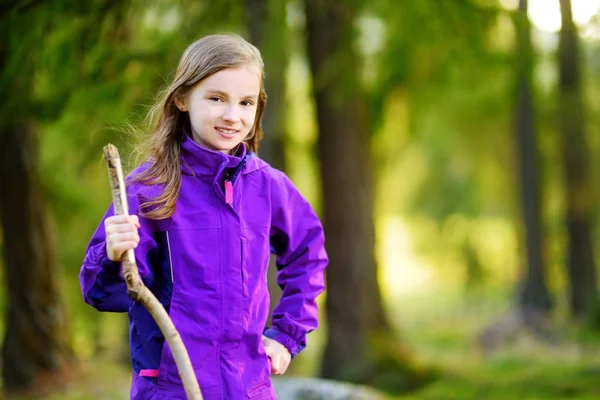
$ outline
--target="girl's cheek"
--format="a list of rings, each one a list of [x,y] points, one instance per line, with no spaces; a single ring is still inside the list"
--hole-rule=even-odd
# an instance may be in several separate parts
[[[245,120],[248,121],[249,124],[253,124],[256,116],[256,108],[252,108],[252,109],[245,110],[244,117]]]

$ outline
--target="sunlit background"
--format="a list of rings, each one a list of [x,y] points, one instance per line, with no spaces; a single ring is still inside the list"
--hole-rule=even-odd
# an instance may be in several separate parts
[[[558,32],[561,27],[561,18],[559,0],[530,0],[528,13],[533,24],[540,30],[551,32]],[[572,7],[573,19],[577,25],[586,25],[597,12],[600,7],[600,1],[596,0],[572,0]],[[514,1],[506,0],[506,4],[514,3]]]
[[[596,186],[600,178],[600,0],[571,0],[580,54],[566,61],[582,74],[577,93],[568,92],[559,82],[561,18],[559,0],[528,0],[527,20],[519,18],[519,0],[410,1],[372,0],[351,12],[358,2],[329,1],[353,19],[322,31],[330,36],[314,43],[328,43],[334,32],[351,32],[339,53],[331,50],[326,61],[337,73],[330,90],[339,104],[364,100],[364,120],[349,112],[348,120],[366,128],[370,162],[363,165],[373,178],[368,187],[355,189],[374,192],[373,209],[350,211],[372,217],[375,233],[375,249],[364,249],[364,239],[346,245],[371,253],[376,262],[363,268],[376,272],[382,300],[367,307],[370,312],[382,304],[393,331],[368,342],[372,370],[368,378],[335,376],[387,391],[391,398],[409,400],[515,400],[596,399],[600,393],[600,325],[596,310],[575,316],[569,286],[590,287],[569,275],[570,226],[566,221],[568,205],[581,211],[587,229],[579,242],[590,243],[592,272],[599,263],[600,223]],[[327,204],[344,211],[350,201],[334,196],[325,199],[318,140],[328,135],[352,133],[319,130],[317,98],[328,95],[314,85],[308,37],[311,21],[304,1],[252,0],[223,2],[174,0],[156,2],[96,0],[76,3],[60,0],[13,2],[0,17],[0,93],[10,93],[0,105],[0,138],[21,138],[22,126],[34,131],[39,147],[39,178],[56,259],[54,277],[59,277],[59,294],[68,322],[65,332],[77,363],[73,371],[39,384],[28,399],[126,399],[131,374],[125,315],[98,312],[82,303],[78,275],[85,247],[111,199],[100,149],[108,142],[118,144],[129,168],[135,166],[134,149],[146,112],[172,75],[181,53],[192,40],[207,33],[234,31],[251,40],[258,30],[263,39],[254,38],[265,59],[270,114],[264,121],[266,143],[278,150],[262,147],[260,155],[287,173],[323,218]],[[537,181],[532,184],[537,195],[542,273],[531,278],[522,201],[523,186],[519,158],[524,145],[517,132],[524,116],[531,118],[533,128],[524,134],[534,145],[527,157],[537,169]],[[330,321],[321,297],[321,326],[309,336],[309,347],[293,361],[288,377],[320,376]],[[527,277],[545,289],[551,299],[547,312],[535,313],[531,324],[520,300]],[[5,334],[11,300],[6,261],[1,262],[0,333]],[[358,272],[329,275],[330,284],[342,286]],[[360,294],[339,290],[351,313]],[[517,35],[518,21],[531,21],[531,38]],[[567,161],[565,147],[576,142],[576,156]],[[6,254],[8,233],[0,234],[0,254]],[[340,77],[353,66],[357,71],[350,82]],[[3,143],[4,159],[18,152]],[[567,164],[574,169],[575,184],[567,179]],[[44,396],[34,391],[47,386],[55,392]],[[575,132],[566,130],[574,120],[582,123]],[[523,87],[528,88],[532,107],[526,105]],[[262,14],[250,11],[257,3],[267,10]],[[66,390],[47,382],[70,382]],[[22,205],[18,200],[5,214],[10,215]],[[348,336],[359,329],[345,329]]]

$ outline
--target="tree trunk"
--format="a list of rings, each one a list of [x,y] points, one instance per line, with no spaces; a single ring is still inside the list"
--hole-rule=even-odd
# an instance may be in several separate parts
[[[315,98],[319,131],[318,148],[323,195],[324,221],[330,263],[326,271],[328,285],[326,306],[328,334],[321,373],[323,377],[370,384],[392,391],[400,391],[414,384],[411,368],[403,352],[393,350],[401,347],[393,336],[383,308],[377,277],[377,267],[374,254],[373,187],[366,97],[360,83],[359,58],[354,49],[353,26],[355,11],[347,2],[327,2],[316,0],[305,0],[308,52],[313,79],[313,91]],[[385,358],[394,360],[387,364],[387,370],[379,367]]]
[[[51,236],[49,232],[44,198],[38,173],[37,137],[31,126],[24,124],[12,127],[3,123],[0,133],[0,212],[4,242],[4,251],[7,311],[5,316],[6,332],[2,349],[2,357],[4,385],[6,389],[28,388],[33,386],[40,374],[58,369],[64,359],[71,359],[72,355],[65,336],[65,315],[60,300],[58,285],[58,271],[56,267]]]
[[[247,20],[250,41],[258,47],[262,54],[265,65],[265,88],[268,98],[267,105],[263,118],[263,125],[264,137],[261,143],[259,151],[260,157],[279,170],[285,171],[285,159],[284,146],[286,113],[285,113],[286,95],[285,91],[286,71],[289,54],[287,43],[286,8],[286,1],[280,0],[246,0]],[[268,326],[271,322],[272,313],[281,298],[281,290],[276,281],[277,270],[274,257],[271,256],[268,269],[268,288],[270,296],[270,308]]]
[[[52,236],[38,166],[38,139],[31,122],[31,84],[34,68],[30,52],[18,52],[12,46],[19,42],[13,38],[28,30],[21,25],[30,16],[0,12],[0,68],[0,224],[2,231],[5,274],[5,335],[2,347],[3,385],[5,390],[39,388],[38,382],[43,375],[58,373],[64,361],[70,361],[74,358],[70,348],[65,314],[60,299],[58,284],[59,272],[56,265]]]
[[[518,294],[518,303],[521,309],[546,313],[551,309],[551,299],[545,282],[542,247],[542,234],[540,220],[541,203],[539,193],[538,166],[538,159],[532,90],[532,49],[530,31],[530,24],[527,14],[527,0],[520,0],[519,11],[517,18],[517,77],[518,99],[516,114],[516,130],[519,173],[521,209],[524,233],[524,247],[526,251],[526,264],[524,278]]]
[[[549,312],[552,306],[552,300],[545,281],[543,259],[542,232],[540,220],[541,203],[539,194],[538,159],[534,114],[532,80],[533,70],[533,52],[530,33],[531,27],[527,14],[528,0],[520,0],[518,13],[516,19],[517,43],[516,55],[517,67],[516,71],[517,95],[516,120],[516,149],[518,157],[519,188],[522,223],[519,230],[526,253],[526,260],[521,281],[518,288],[516,306],[492,323],[479,335],[477,342],[483,352],[489,352],[511,340],[515,340],[525,330],[533,332],[539,340],[553,343],[556,337],[549,325]]]
[[[272,166],[281,170],[285,170],[285,161],[284,146],[286,113],[285,112],[286,95],[285,91],[286,71],[289,56],[287,40],[286,11],[286,1],[280,0],[246,0],[247,18],[247,23],[250,41],[259,48],[263,57],[266,72],[265,81],[265,89],[268,96],[268,106],[263,117],[263,130],[265,134],[260,146],[260,156]]]
[[[584,132],[585,113],[581,85],[577,28],[573,22],[570,0],[560,0],[562,21],[559,46],[559,124],[562,142],[566,203],[566,219],[568,243],[567,267],[569,278],[570,304],[573,315],[579,317],[591,317],[596,310],[598,300],[595,265],[591,234],[591,228],[595,198],[594,193],[594,184],[591,178],[589,148]]]

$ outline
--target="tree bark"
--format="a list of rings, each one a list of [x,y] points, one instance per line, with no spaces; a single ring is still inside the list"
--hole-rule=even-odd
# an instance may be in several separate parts
[[[517,76],[518,100],[516,114],[516,134],[519,171],[520,199],[522,218],[522,225],[524,232],[524,247],[526,251],[526,261],[525,272],[518,296],[518,303],[521,309],[547,313],[551,307],[551,298],[545,281],[543,260],[542,233],[540,221],[540,215],[541,205],[539,191],[538,166],[538,158],[532,89],[532,75],[533,71],[531,38],[530,33],[530,24],[527,14],[527,0],[520,0],[519,10],[516,23],[517,31]]]
[[[373,185],[366,97],[360,82],[359,66],[360,60],[354,48],[353,23],[356,10],[347,2],[327,2],[316,0],[305,0],[308,54],[312,73],[319,131],[318,148],[323,195],[324,221],[330,263],[326,271],[328,285],[326,306],[328,334],[321,372],[322,377],[385,386],[378,379],[387,373],[392,374],[396,387],[385,387],[391,391],[400,391],[411,385],[411,371],[408,360],[392,349],[401,347],[391,331],[383,306],[377,278],[377,267],[374,254],[375,237],[373,215]],[[395,368],[381,369],[377,365],[384,357],[390,357]]]
[[[31,79],[33,69],[30,57],[21,55],[21,59],[15,59],[17,53],[12,46],[15,31],[25,16],[13,16],[1,13],[0,36],[0,222],[2,232],[5,275],[5,334],[2,346],[3,383],[6,390],[34,388],[42,375],[59,373],[64,361],[73,361],[73,354],[70,347],[67,325],[58,285],[59,274],[54,251],[53,233],[50,225],[39,171],[38,154],[38,138],[29,112],[32,108],[31,93]]]
[[[58,370],[64,360],[72,360],[72,353],[67,343],[65,314],[60,299],[58,284],[59,271],[56,267],[52,239],[48,223],[46,207],[38,171],[37,137],[30,125],[22,123],[18,125],[2,124],[0,129],[0,213],[4,244],[6,314],[5,319],[6,331],[2,349],[3,378],[6,390],[31,388],[40,374]]]
[[[250,41],[260,49],[265,65],[265,89],[268,96],[268,105],[263,116],[263,130],[265,134],[259,149],[261,158],[277,169],[285,170],[285,158],[284,149],[286,110],[285,76],[289,57],[287,38],[286,11],[286,1],[280,0],[246,0],[247,20]]]
[[[267,106],[263,118],[263,126],[264,136],[259,149],[260,157],[266,161],[273,167],[283,171],[286,169],[284,142],[286,129],[285,125],[286,117],[285,109],[286,99],[285,87],[286,71],[289,55],[287,43],[286,9],[287,2],[282,0],[246,0],[246,6],[247,24],[250,41],[258,47],[261,52],[265,66],[265,88],[268,98]],[[281,298],[281,290],[276,281],[277,270],[274,257],[270,257],[267,280],[270,297],[270,310],[267,325],[271,324],[272,313]]]
[[[585,113],[581,86],[580,59],[577,28],[572,20],[571,0],[560,0],[562,23],[559,45],[559,108],[558,112],[565,181],[567,240],[567,268],[569,279],[570,305],[573,315],[577,317],[591,317],[596,311],[598,300],[595,265],[591,234],[591,228],[593,216],[593,206],[595,202],[594,183],[591,178],[589,147],[584,133]]]

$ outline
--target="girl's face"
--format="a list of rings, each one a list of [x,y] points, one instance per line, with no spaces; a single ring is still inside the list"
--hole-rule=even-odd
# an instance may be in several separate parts
[[[225,69],[211,75],[200,82],[191,90],[186,98],[175,100],[177,106],[184,111],[188,110],[193,140],[200,145],[209,149],[229,154],[245,139],[254,125],[260,88],[260,76],[258,68],[254,65],[249,63],[238,67]]]

